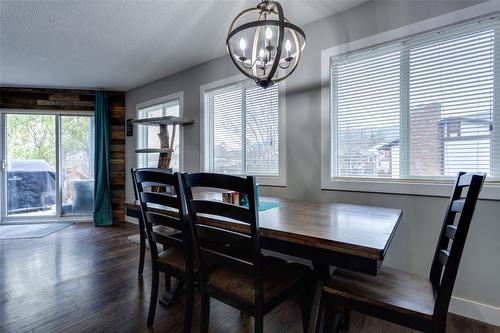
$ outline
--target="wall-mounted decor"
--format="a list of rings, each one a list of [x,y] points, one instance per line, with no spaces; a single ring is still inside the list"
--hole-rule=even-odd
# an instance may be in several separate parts
[[[126,136],[129,137],[133,136],[133,124],[132,121],[134,120],[130,118],[126,120]]]
[[[305,45],[305,34],[302,29],[288,21],[285,17],[281,5],[276,1],[264,0],[255,7],[244,10],[231,23],[226,41],[227,50],[233,62],[241,72],[256,82],[259,86],[266,88],[279,81],[286,79],[296,68]]]

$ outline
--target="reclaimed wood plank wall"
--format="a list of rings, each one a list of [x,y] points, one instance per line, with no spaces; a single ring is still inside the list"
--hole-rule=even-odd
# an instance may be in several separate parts
[[[113,220],[117,223],[124,223],[125,219],[124,211],[121,206],[122,202],[125,201],[125,178],[126,174],[125,169],[125,94],[110,95],[109,100],[110,122],[110,166],[111,188],[111,194],[113,213]]]
[[[48,110],[83,111],[94,111],[94,97],[95,91],[89,90],[57,89],[31,88],[7,87],[0,87],[0,108],[5,109]],[[120,203],[125,200],[125,92],[108,92],[109,99],[110,129],[110,160],[111,192],[114,223],[124,223],[124,213]]]

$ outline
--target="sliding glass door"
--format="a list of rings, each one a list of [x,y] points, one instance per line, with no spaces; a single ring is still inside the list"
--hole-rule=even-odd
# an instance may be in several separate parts
[[[5,188],[7,203],[6,216],[56,216],[56,119],[54,115],[14,114],[5,114],[6,144],[6,184]]]
[[[94,118],[81,116],[61,116],[61,138],[60,142],[61,150],[61,175],[62,193],[62,215],[92,215],[93,209],[94,173],[94,143],[93,136]]]
[[[3,144],[0,150],[1,166],[0,196],[1,200],[0,210],[2,222],[36,222],[88,216],[92,214],[93,206],[94,171],[93,166],[93,133],[94,119],[92,115],[60,112],[45,112],[39,111],[31,113],[1,110],[0,140]]]

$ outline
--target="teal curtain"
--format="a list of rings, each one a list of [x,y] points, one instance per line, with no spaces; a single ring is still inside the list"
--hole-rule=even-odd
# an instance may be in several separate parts
[[[112,210],[110,190],[110,152],[109,139],[110,135],[109,131],[108,98],[106,93],[102,91],[97,91],[95,98],[95,149],[94,170],[95,174],[94,191],[94,208],[93,215],[95,226],[107,226],[112,225]]]

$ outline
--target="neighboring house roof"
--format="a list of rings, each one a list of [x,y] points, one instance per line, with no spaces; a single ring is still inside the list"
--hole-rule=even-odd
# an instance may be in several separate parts
[[[460,122],[477,123],[488,125],[491,123],[490,120],[479,118],[480,115],[478,115],[474,117],[453,116],[444,118],[439,121],[440,124],[444,124],[444,123],[460,121]]]
[[[482,115],[478,115],[474,117],[454,116],[447,117],[440,120],[439,119],[439,124],[445,124],[451,122],[458,122],[456,121],[471,123],[475,123],[487,125],[490,125],[491,123],[489,120],[480,118],[478,117]],[[399,146],[399,139],[395,139],[379,145],[372,147],[374,148],[371,149],[380,151],[385,150],[389,150],[393,147],[395,146]]]
[[[379,145],[375,147],[373,147],[380,151],[381,150],[388,150],[395,146],[399,146],[399,139],[395,139],[395,140],[390,141],[386,143]]]

